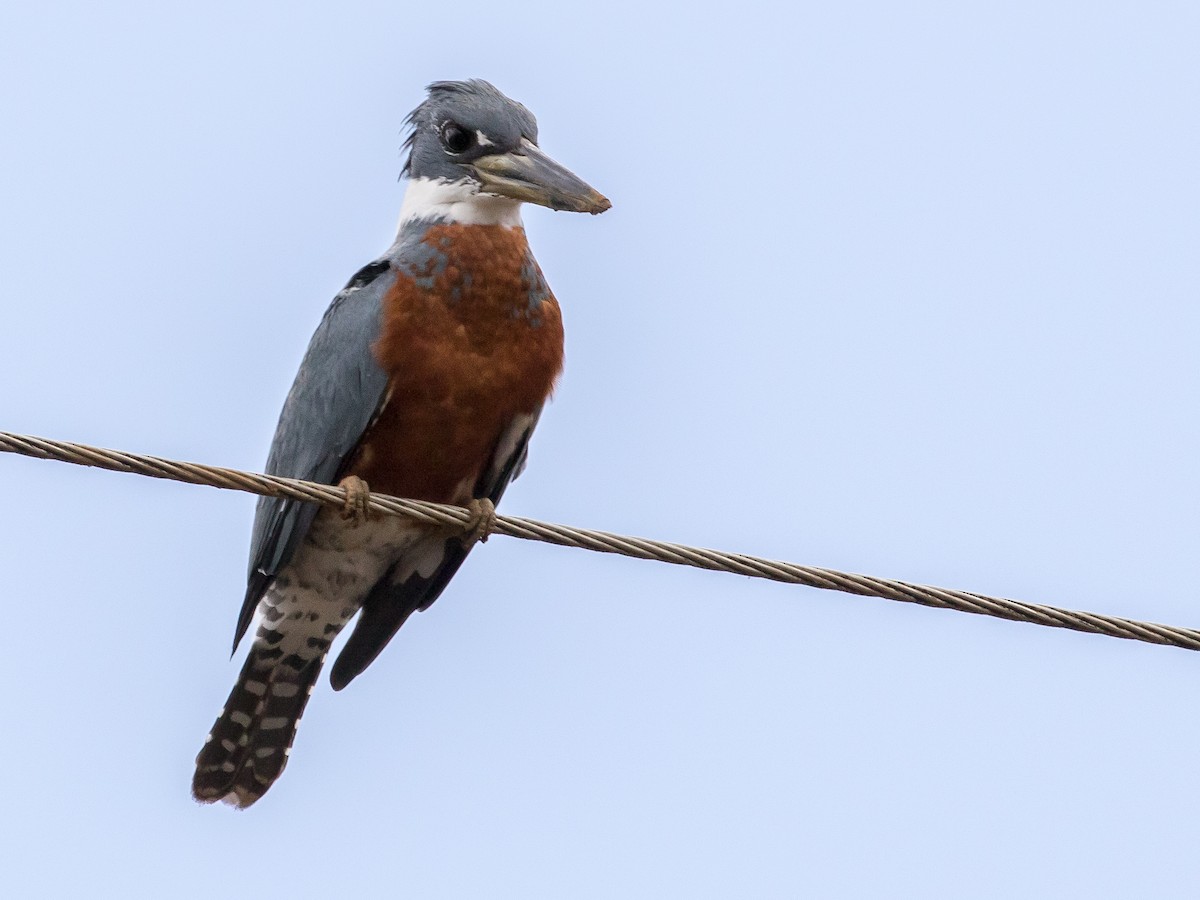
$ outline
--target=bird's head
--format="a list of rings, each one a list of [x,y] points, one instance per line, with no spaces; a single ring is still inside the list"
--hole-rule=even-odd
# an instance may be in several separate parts
[[[408,154],[403,173],[411,179],[402,220],[435,217],[467,222],[519,220],[517,211],[521,202],[529,202],[553,209],[598,214],[612,207],[606,198],[538,148],[536,118],[522,105],[510,99],[485,80],[437,82],[429,86],[429,96],[407,119],[411,130],[405,144]]]

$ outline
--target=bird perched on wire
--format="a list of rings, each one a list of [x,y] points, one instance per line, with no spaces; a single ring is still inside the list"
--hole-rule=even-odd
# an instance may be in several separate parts
[[[298,723],[333,640],[356,612],[360,617],[331,670],[331,685],[339,691],[368,666],[411,614],[432,604],[462,563],[508,485],[524,466],[531,432],[562,368],[563,340],[560,311],[527,244],[519,213],[522,202],[597,215],[611,207],[608,200],[539,149],[534,115],[483,80],[435,83],[409,119],[407,186],[396,240],[383,256],[362,268],[335,298],[314,335],[284,406],[267,462],[268,473],[345,486],[348,506],[342,512],[288,499],[260,498],[253,527],[247,592],[235,633],[234,650],[257,613],[262,619],[241,674],[197,758],[192,794],[202,803],[222,799],[244,809],[258,800],[282,773]],[[366,515],[367,490],[470,507],[476,514],[474,531],[450,531],[398,517]]]

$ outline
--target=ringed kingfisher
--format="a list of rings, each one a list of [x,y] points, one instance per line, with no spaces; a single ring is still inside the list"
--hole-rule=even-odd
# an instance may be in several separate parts
[[[290,499],[260,497],[253,525],[247,591],[235,631],[234,651],[257,613],[260,622],[248,658],[196,761],[192,792],[199,802],[223,800],[243,809],[258,800],[283,772],[300,718],[334,638],[357,612],[359,618],[331,670],[332,687],[340,691],[372,662],[411,614],[432,605],[467,556],[508,485],[524,468],[530,436],[563,365],[561,312],[527,244],[520,213],[521,203],[598,215],[611,202],[538,148],[536,120],[528,110],[483,80],[436,82],[409,117],[404,172],[409,178],[395,241],[387,252],[358,271],[335,297],[311,340],[281,414],[265,468],[268,473],[346,487],[346,508],[340,511]],[[447,529],[392,516],[367,516],[369,490],[471,508],[476,529]]]

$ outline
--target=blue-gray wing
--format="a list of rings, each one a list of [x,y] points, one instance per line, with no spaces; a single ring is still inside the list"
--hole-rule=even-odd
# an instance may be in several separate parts
[[[312,339],[283,408],[266,465],[266,473],[331,484],[376,415],[385,395],[387,377],[375,360],[371,349],[380,332],[383,298],[397,277],[387,261],[377,261],[361,269],[334,299]],[[234,638],[235,650],[251,621],[257,605],[276,574],[287,564],[306,535],[319,508],[317,504],[279,498],[261,497],[258,503],[252,532],[247,591]]]

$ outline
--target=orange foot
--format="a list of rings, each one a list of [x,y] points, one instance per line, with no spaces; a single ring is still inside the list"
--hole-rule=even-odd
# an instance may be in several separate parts
[[[337,485],[346,491],[346,495],[341,515],[344,520],[351,520],[356,524],[367,521],[370,515],[369,506],[370,492],[367,482],[357,476],[351,475],[344,478]]]
[[[472,500],[466,505],[466,509],[471,513],[471,518],[463,525],[465,532],[464,541],[469,547],[477,542],[486,542],[495,529],[497,513],[493,502],[487,498],[477,498]]]

